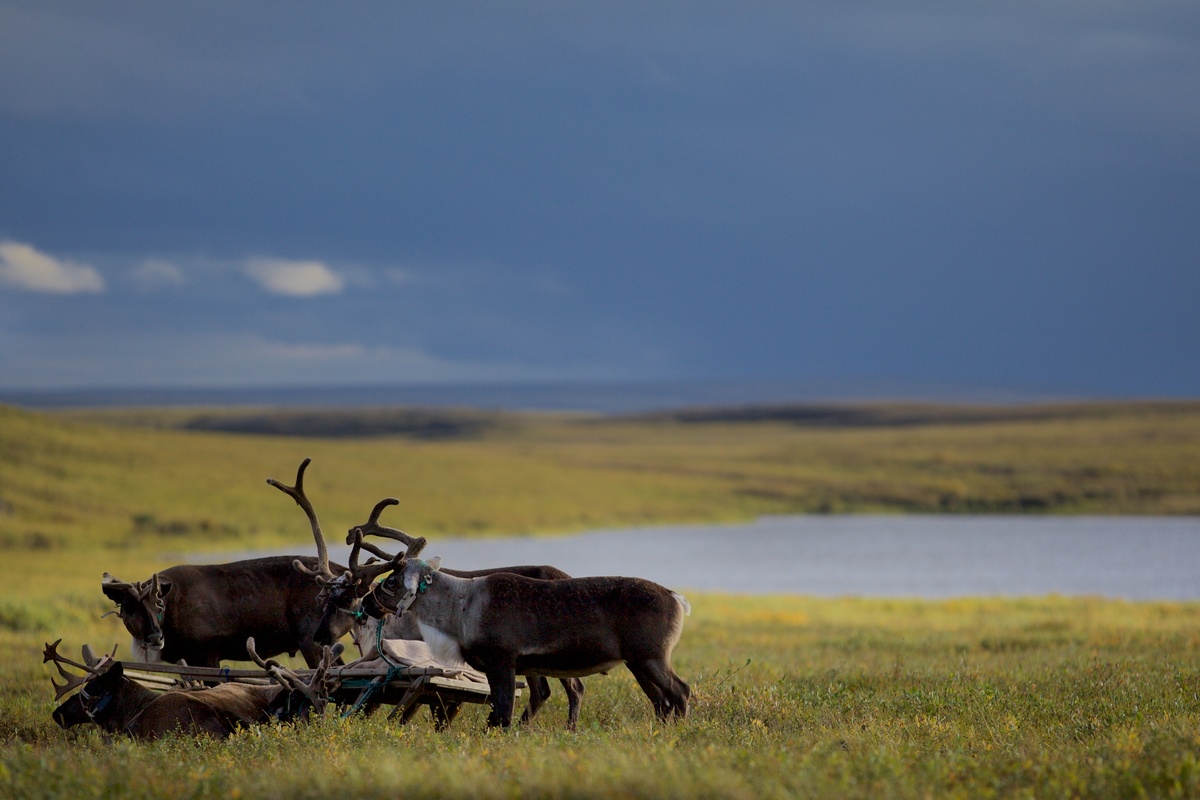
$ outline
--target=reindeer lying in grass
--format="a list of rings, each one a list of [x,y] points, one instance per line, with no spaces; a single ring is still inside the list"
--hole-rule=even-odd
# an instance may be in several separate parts
[[[88,645],[83,646],[84,664],[68,659],[57,652],[60,639],[44,648],[44,663],[52,660],[66,683],[60,684],[51,679],[60,700],[75,689],[80,690],[54,710],[53,719],[63,729],[91,722],[110,734],[127,735],[140,740],[154,740],[173,733],[227,737],[240,728],[271,721],[304,718],[313,709],[323,709],[328,692],[328,671],[340,649],[326,648],[319,666],[309,682],[292,673],[288,676],[269,671],[277,685],[264,686],[230,683],[199,689],[184,688],[155,693],[124,676],[123,664],[108,655],[97,659]],[[64,670],[64,664],[83,670],[85,675],[74,675]],[[250,640],[247,645],[252,657],[261,664]]]
[[[421,540],[392,562],[396,569],[383,581],[374,585],[364,601],[364,611],[379,619],[388,613],[415,616],[425,641],[446,659],[460,659],[486,675],[491,689],[492,710],[487,725],[507,727],[511,724],[517,674],[576,678],[606,671],[624,662],[651,702],[660,721],[686,716],[691,688],[672,670],[670,657],[690,608],[684,597],[652,582],[637,578],[605,577],[542,581],[502,572],[476,578],[461,578],[440,571],[440,558],[425,562],[415,557],[425,542]]]

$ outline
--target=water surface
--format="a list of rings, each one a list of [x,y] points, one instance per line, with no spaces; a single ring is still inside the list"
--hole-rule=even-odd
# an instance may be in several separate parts
[[[551,563],[574,575],[629,575],[645,577],[673,588],[741,593],[791,593],[809,595],[943,598],[956,596],[1089,595],[1134,599],[1200,599],[1200,517],[905,516],[844,516],[765,517],[745,524],[660,527],[597,531],[562,537],[514,537],[494,539],[442,538],[431,540],[424,556],[441,555],[445,566],[467,569],[517,564]],[[349,548],[332,547],[331,557],[345,561]]]

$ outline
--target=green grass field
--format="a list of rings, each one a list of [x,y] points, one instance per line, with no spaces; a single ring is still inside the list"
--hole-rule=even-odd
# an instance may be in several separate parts
[[[96,731],[61,732],[49,718],[54,702],[40,647],[61,636],[72,655],[84,641],[105,649],[128,638],[98,589],[102,570],[138,579],[170,563],[171,553],[294,544],[300,553],[311,549],[306,521],[295,505],[263,482],[269,475],[290,483],[301,457],[312,456],[307,489],[331,538],[364,519],[376,500],[393,494],[403,501],[389,521],[419,535],[555,532],[595,526],[744,518],[763,513],[843,512],[1200,513],[1200,403],[1177,403],[991,410],[873,408],[866,419],[812,422],[785,415],[610,419],[570,416],[481,415],[462,425],[374,419],[369,435],[287,424],[269,433],[190,429],[197,416],[238,416],[229,412],[138,411],[44,415],[0,407],[0,532],[5,588],[0,596],[0,795],[16,797],[512,797],[1138,797],[1200,797],[1200,604],[1052,598],[915,601],[697,595],[675,656],[676,669],[693,687],[693,712],[685,722],[662,726],[625,670],[589,679],[579,733],[566,734],[561,690],[531,726],[501,734],[483,730],[484,709],[469,709],[444,733],[422,716],[402,729],[377,716],[248,730],[226,743],[177,739],[151,744],[103,740]]]

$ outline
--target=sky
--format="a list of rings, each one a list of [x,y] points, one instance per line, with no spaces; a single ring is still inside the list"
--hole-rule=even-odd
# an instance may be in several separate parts
[[[1193,0],[1018,2],[477,2],[77,2],[0,0],[0,389],[245,386],[674,379],[898,381],[1096,396],[1200,396],[1200,8]]]

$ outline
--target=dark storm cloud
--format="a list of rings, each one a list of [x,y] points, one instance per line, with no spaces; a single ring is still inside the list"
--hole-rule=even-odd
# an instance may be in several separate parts
[[[0,363],[4,384],[93,382],[77,364],[110,361],[122,380],[149,383],[273,380],[676,375],[915,378],[1101,394],[1200,392],[1190,343],[1200,339],[1200,232],[1200,13],[1193,4],[576,3],[568,4],[45,3],[0,3],[0,239],[102,274],[106,291],[67,297],[0,283],[0,351],[34,353]],[[190,353],[188,365],[128,343],[147,333]],[[221,360],[231,341],[247,342],[236,365]],[[256,372],[254,357],[278,361]]]

